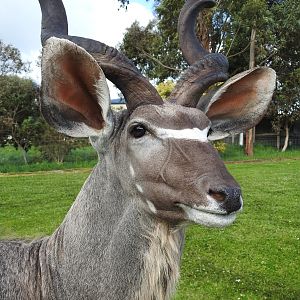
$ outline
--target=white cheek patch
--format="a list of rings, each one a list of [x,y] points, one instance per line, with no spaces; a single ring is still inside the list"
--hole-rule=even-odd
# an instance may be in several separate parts
[[[152,202],[151,202],[147,200],[146,203],[147,201],[148,206],[151,211],[151,212],[156,213],[157,211],[157,210]]]
[[[202,142],[208,142],[208,138],[207,137],[209,129],[209,127],[206,128],[201,130],[199,128],[185,129],[178,130],[170,129],[157,128],[156,131],[159,138],[165,139],[170,138],[179,139],[194,140]]]
[[[136,184],[136,186],[139,192],[142,193],[143,193],[143,191],[142,187],[138,184]]]
[[[130,163],[129,170],[130,168],[130,173],[132,177],[135,177],[135,173],[132,165]]]

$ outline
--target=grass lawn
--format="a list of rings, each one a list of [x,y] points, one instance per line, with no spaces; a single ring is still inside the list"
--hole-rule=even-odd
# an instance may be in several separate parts
[[[300,160],[285,160],[287,161],[253,163],[229,164],[228,168],[242,186],[245,206],[244,211],[238,218],[234,225],[225,229],[210,229],[197,226],[188,227],[181,271],[181,278],[175,300],[226,299],[300,299]],[[35,237],[51,233],[61,221],[89,173],[89,170],[79,170],[72,172],[54,172],[17,175],[0,175],[0,238],[26,238]]]

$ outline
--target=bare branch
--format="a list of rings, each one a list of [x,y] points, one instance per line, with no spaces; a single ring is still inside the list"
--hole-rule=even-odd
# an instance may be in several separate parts
[[[273,52],[260,63],[259,66],[260,66],[264,65],[266,61],[276,54],[278,51],[279,50],[276,50]]]
[[[243,53],[249,48],[250,44],[250,41],[245,48],[239,52],[236,53],[227,57],[228,58],[234,57],[239,55]]]
[[[160,65],[165,68],[179,73],[182,72],[182,69],[179,69],[168,66],[162,63],[162,62],[151,55],[144,50],[140,48],[137,49],[142,52],[142,54],[149,58]]]
[[[238,33],[240,29],[240,24],[239,26],[235,33],[231,42],[228,50],[226,54],[227,58],[230,52],[232,47],[237,35],[238,35]]]

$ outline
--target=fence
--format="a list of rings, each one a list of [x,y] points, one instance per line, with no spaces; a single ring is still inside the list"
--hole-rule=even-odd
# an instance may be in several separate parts
[[[258,145],[268,146],[281,149],[283,147],[285,139],[285,136],[283,135],[278,136],[278,135],[272,133],[268,133],[266,134],[257,134],[255,135],[254,144],[260,144]],[[299,149],[300,147],[300,135],[292,134],[291,134],[289,138],[288,148],[292,149]],[[239,136],[235,134],[234,138],[233,136],[228,137],[224,140],[226,144],[231,144],[238,145],[239,143]],[[245,134],[244,136],[244,144],[245,142]]]

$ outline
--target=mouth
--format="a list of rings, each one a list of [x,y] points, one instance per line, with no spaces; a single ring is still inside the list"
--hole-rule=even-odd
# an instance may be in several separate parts
[[[197,206],[192,207],[178,202],[177,206],[181,208],[186,214],[188,220],[198,224],[203,225],[209,227],[225,227],[230,225],[235,221],[236,217],[236,212],[230,213],[232,214],[227,214],[225,210],[217,209],[219,210],[213,209],[211,209],[203,207],[195,207]]]

